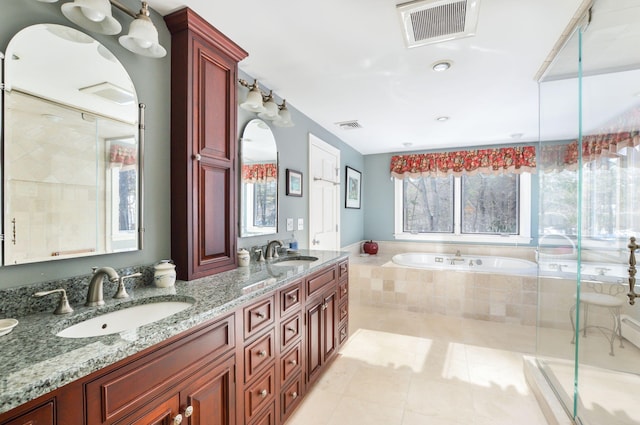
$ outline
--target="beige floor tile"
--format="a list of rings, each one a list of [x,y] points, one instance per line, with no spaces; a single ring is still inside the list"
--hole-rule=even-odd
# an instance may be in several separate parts
[[[358,424],[375,425],[401,425],[402,421],[403,407],[392,407],[376,402],[364,401],[356,397],[344,396],[340,401],[330,417],[329,422],[332,425],[354,425]]]
[[[420,414],[409,410],[405,410],[402,421],[402,425],[468,425],[471,423],[464,419],[459,420],[454,418],[446,417],[429,416]]]
[[[345,390],[344,394],[359,400],[368,401],[392,408],[403,408],[404,406],[411,379],[411,375],[404,370],[399,370],[369,366],[364,366],[359,369],[357,374],[351,379]]]

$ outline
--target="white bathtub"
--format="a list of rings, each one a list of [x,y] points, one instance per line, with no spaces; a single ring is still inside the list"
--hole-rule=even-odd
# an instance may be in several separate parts
[[[470,255],[457,256],[453,254],[411,252],[407,253],[398,254],[392,257],[392,262],[398,265],[409,267],[425,269],[446,270],[468,271],[517,275],[535,275],[537,272],[537,264],[533,262],[525,260],[507,257],[501,257]]]

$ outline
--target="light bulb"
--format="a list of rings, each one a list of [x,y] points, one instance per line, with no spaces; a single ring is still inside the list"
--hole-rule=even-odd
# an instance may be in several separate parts
[[[104,20],[105,18],[105,14],[100,12],[100,11],[90,8],[81,7],[81,10],[84,16],[91,21],[96,22],[100,22]]]

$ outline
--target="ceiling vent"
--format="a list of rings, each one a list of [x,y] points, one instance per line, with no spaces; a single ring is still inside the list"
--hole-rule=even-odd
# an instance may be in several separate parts
[[[406,43],[408,48],[451,40],[475,35],[480,0],[421,0],[397,5],[398,10],[402,24]]]
[[[344,130],[350,130],[363,128],[357,120],[352,120],[348,121],[334,123],[339,127]]]

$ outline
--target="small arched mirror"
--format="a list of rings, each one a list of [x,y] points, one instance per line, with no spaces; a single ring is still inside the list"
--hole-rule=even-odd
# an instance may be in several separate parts
[[[240,237],[246,237],[264,235],[277,233],[278,213],[278,154],[275,138],[269,126],[263,121],[259,119],[254,119],[247,124],[243,132],[241,142],[241,160],[240,227]]]
[[[5,238],[4,251],[4,264],[9,265],[126,251],[140,249],[139,231],[141,227],[139,195],[140,154],[139,111],[135,87],[125,68],[110,51],[93,38],[72,28],[53,24],[38,24],[23,29],[12,38],[8,45],[5,60],[4,136],[3,181],[4,198],[3,213]]]

